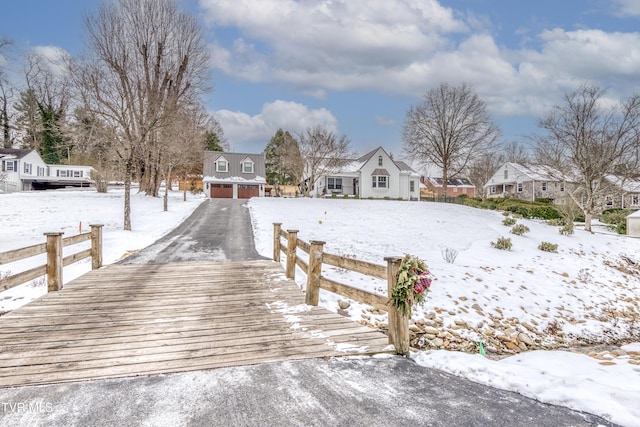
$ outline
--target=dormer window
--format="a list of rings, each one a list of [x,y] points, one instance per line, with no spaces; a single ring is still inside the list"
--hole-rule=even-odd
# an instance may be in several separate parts
[[[216,173],[217,172],[228,172],[229,170],[228,165],[228,161],[222,157],[215,162]]]
[[[383,157],[380,155],[378,158],[378,166],[383,166]]]
[[[254,173],[254,163],[251,159],[247,158],[242,162],[242,173]]]

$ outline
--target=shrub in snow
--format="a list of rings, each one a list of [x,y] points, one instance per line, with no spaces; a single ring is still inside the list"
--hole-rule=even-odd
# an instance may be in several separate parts
[[[509,218],[505,218],[502,222],[503,225],[507,226],[511,226],[516,224],[517,220],[514,218],[513,218],[507,217]]]
[[[444,260],[448,263],[454,263],[457,257],[458,253],[458,251],[452,248],[446,248],[441,251]]]
[[[574,233],[574,226],[573,222],[567,222],[564,226],[559,229],[559,233],[562,235],[567,235],[567,236],[575,234]]]
[[[515,234],[521,236],[529,232],[530,230],[526,225],[520,224],[518,224],[513,227],[512,228],[510,232],[513,234]]]
[[[559,245],[548,242],[541,242],[538,247],[538,249],[547,252],[557,253],[558,246]]]
[[[496,242],[491,242],[491,246],[497,249],[504,250],[511,250],[512,246],[511,238],[499,237]]]

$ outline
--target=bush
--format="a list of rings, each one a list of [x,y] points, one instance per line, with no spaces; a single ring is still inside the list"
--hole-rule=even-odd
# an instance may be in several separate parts
[[[348,199],[349,197],[349,195],[345,194],[343,195],[343,199]]]
[[[610,209],[604,211],[600,216],[599,220],[609,226],[609,229],[614,230],[620,234],[626,234],[626,217],[634,211],[622,209]]]
[[[574,233],[574,226],[573,222],[568,222],[558,230],[561,235],[567,235],[567,236],[575,234]]]
[[[491,242],[491,246],[497,249],[504,250],[511,250],[512,246],[511,238],[499,237],[496,242]]]
[[[558,246],[559,245],[548,242],[541,242],[538,247],[539,250],[547,252],[556,253],[557,253]]]
[[[337,195],[335,194],[331,194],[331,198],[334,199],[338,198],[337,197]]]
[[[507,226],[511,226],[516,224],[517,220],[513,218],[507,217],[509,218],[505,218],[502,222],[503,225]]]
[[[530,230],[526,225],[520,224],[518,224],[513,227],[512,228],[510,232],[513,234],[515,234],[521,236],[529,232]]]

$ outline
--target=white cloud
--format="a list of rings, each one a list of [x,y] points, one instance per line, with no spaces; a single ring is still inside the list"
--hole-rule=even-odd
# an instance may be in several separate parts
[[[640,2],[637,0],[611,0],[614,4],[616,14],[619,16],[640,16]]]
[[[608,32],[585,28],[569,31],[559,28],[542,31],[532,44],[538,47],[512,50],[497,42],[491,32],[496,29],[486,16],[459,13],[442,5],[436,0],[391,0],[372,2],[364,0],[335,1],[285,0],[200,0],[212,25],[236,28],[241,35],[219,47],[221,61],[215,65],[226,73],[253,82],[287,82],[301,93],[324,99],[328,91],[370,90],[395,95],[417,97],[444,81],[456,84],[464,81],[472,85],[494,113],[502,115],[538,115],[560,100],[561,96],[588,80],[613,90],[611,96],[626,95],[640,88],[636,77],[640,72],[640,33]],[[629,15],[640,13],[640,3],[636,0],[615,0],[617,5]],[[530,42],[532,34],[520,35]]]
[[[319,125],[329,130],[337,133],[337,121],[331,112],[323,108],[319,109],[310,109],[306,106],[299,103],[280,100],[264,104],[260,113],[252,116],[242,112],[225,110],[218,110],[213,113],[215,117],[221,124],[225,134],[231,145],[232,151],[247,152],[262,152],[270,139],[276,132],[280,128],[288,131],[294,135],[303,131],[307,128]]]

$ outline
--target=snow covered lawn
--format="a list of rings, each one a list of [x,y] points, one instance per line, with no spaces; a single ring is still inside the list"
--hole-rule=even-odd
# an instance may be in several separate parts
[[[248,200],[258,252],[268,257],[272,255],[273,222],[281,222],[284,229],[297,229],[302,240],[324,240],[326,252],[349,256],[384,265],[383,257],[410,253],[425,259],[436,278],[425,305],[414,312],[415,345],[426,348],[411,355],[420,365],[437,368],[483,383],[510,390],[544,401],[598,414],[620,424],[640,427],[640,364],[639,323],[640,276],[636,262],[640,256],[640,240],[606,233],[591,234],[577,228],[574,236],[561,236],[556,228],[539,221],[517,220],[531,229],[524,237],[510,234],[501,213],[454,205],[392,201],[265,198]],[[169,212],[162,212],[162,200],[134,194],[132,212],[133,232],[122,231],[122,189],[115,189],[104,195],[89,191],[58,191],[0,194],[0,252],[44,242],[43,232],[62,231],[68,236],[77,233],[81,221],[84,232],[92,222],[104,224],[104,263],[110,263],[153,242],[174,228],[205,199],[189,195],[185,203],[180,192],[170,192]],[[46,292],[42,283],[23,285],[0,293],[0,311],[9,311]],[[354,286],[380,293],[386,291],[386,282],[324,266],[322,274]],[[520,352],[524,348],[560,348],[576,341],[629,343],[599,349],[588,355],[564,351],[539,350]],[[357,322],[384,327],[387,316],[353,301],[347,312]],[[90,270],[90,260],[65,268],[65,282]],[[332,311],[338,310],[338,297],[322,291],[320,304]],[[493,249],[489,243],[502,236],[512,238],[512,251]],[[542,240],[558,244],[558,253],[547,253],[536,249]],[[481,357],[477,352],[477,342],[483,342],[491,357]],[[445,251],[458,254],[452,263],[445,260]],[[20,270],[17,265],[0,266],[0,271]],[[302,286],[305,277],[298,271],[297,280]],[[439,348],[467,350],[454,352]],[[30,259],[31,266],[41,263]]]

